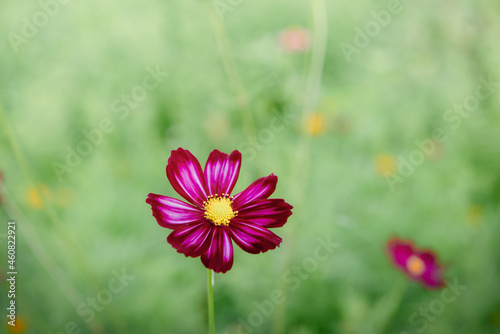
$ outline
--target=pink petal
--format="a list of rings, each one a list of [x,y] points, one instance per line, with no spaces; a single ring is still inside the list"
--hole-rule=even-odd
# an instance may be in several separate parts
[[[291,209],[294,208],[282,199],[262,199],[264,200],[259,200],[248,205],[243,209],[239,211],[237,216],[239,220],[259,225],[268,228],[273,228],[282,227],[287,221],[288,217],[292,214]]]
[[[209,194],[213,195],[230,194],[235,185],[239,175],[241,163],[241,152],[234,150],[230,156],[217,150],[213,150],[209,156],[205,168],[204,174]]]
[[[444,286],[443,271],[441,267],[437,262],[436,256],[430,252],[424,252],[420,254],[420,257],[423,261],[425,265],[425,270],[421,277],[422,282],[429,288],[433,289],[440,288]]]
[[[256,254],[267,251],[271,249],[275,249],[282,242],[281,238],[272,232],[261,226],[232,219],[229,230],[232,238],[240,248],[249,253]]]
[[[150,193],[145,201],[152,206],[151,207],[154,216],[160,226],[167,228],[174,229],[186,224],[205,221],[203,211],[193,206],[176,199],[160,195]]]
[[[239,193],[234,196],[233,205],[234,209],[239,211],[245,209],[245,207],[255,201],[263,199],[267,199],[275,190],[277,182],[277,176],[272,174],[267,177],[260,178],[254,182],[243,191]]]
[[[210,245],[212,238],[214,226],[210,223],[205,221],[201,223],[194,223],[182,226],[171,232],[167,239],[168,242],[179,252],[191,257],[198,257],[207,251]]]
[[[214,226],[214,231],[210,245],[207,251],[201,255],[201,260],[204,265],[209,269],[213,270],[217,273],[221,272],[224,273],[231,269],[233,264],[233,248],[232,244],[231,239],[226,231],[226,227]]]
[[[174,189],[184,198],[189,202],[199,207],[203,207],[203,202],[208,197],[202,169],[197,159],[187,150],[180,148],[177,150],[172,152],[166,168],[168,178]]]
[[[397,239],[393,239],[388,242],[387,249],[390,257],[393,263],[398,267],[406,272],[406,264],[409,257],[414,254],[413,248],[411,243],[407,242]]]

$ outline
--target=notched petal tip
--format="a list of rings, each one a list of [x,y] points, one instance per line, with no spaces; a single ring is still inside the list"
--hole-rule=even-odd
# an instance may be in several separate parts
[[[270,176],[260,178],[255,181],[251,184],[244,190],[234,196],[234,200],[233,204],[236,210],[241,210],[252,203],[258,200],[266,199],[273,194],[276,188],[277,184],[277,176],[273,174],[268,175]]]
[[[241,165],[241,153],[235,150],[229,155],[218,150],[215,150],[210,153],[205,166],[204,173],[205,180],[209,194],[211,195],[230,194],[234,188],[234,187],[239,176]]]
[[[169,158],[169,160],[175,158],[177,154],[184,154],[185,152],[189,152],[189,150],[186,150],[180,147],[179,147],[175,150],[171,150],[171,154]]]
[[[201,166],[197,158],[188,151],[181,148],[174,150],[168,160],[166,171],[167,177],[176,192],[189,202],[199,207],[203,206],[203,202],[207,196],[207,189]]]

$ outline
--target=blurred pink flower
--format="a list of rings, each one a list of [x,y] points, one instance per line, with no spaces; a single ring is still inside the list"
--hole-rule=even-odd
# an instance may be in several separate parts
[[[308,51],[310,49],[311,39],[309,31],[306,28],[299,27],[285,29],[279,33],[278,39],[280,46],[286,51],[292,53],[299,53]]]
[[[443,268],[439,263],[436,256],[432,251],[417,249],[411,241],[407,241],[394,238],[387,243],[387,251],[393,265],[399,270],[405,273],[410,279],[418,282],[426,288],[431,289],[436,289],[444,287],[443,272]]]
[[[235,151],[228,155],[215,149],[209,156],[204,171],[195,157],[187,150],[180,148],[171,153],[166,169],[168,179],[176,192],[184,198],[189,204],[173,198],[150,193],[146,201],[151,205],[153,215],[160,226],[173,230],[166,240],[179,252],[190,257],[201,257],[202,263],[209,269],[224,273],[231,269],[233,264],[233,241],[244,251],[254,254],[265,252],[280,245],[282,239],[267,228],[283,227],[291,213],[292,206],[281,199],[268,199],[275,190],[278,178],[273,174],[256,180],[248,188],[232,197],[230,196],[238,178],[241,164],[241,152]]]

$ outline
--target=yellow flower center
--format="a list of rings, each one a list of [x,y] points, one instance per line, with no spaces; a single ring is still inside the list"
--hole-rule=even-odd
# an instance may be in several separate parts
[[[238,211],[233,211],[232,204],[232,199],[226,194],[219,195],[209,196],[207,200],[202,203],[205,209],[204,216],[217,226],[223,225],[228,227],[230,220],[238,214]]]
[[[414,276],[420,276],[425,270],[425,263],[418,257],[414,255],[411,255],[408,259],[406,265],[409,272]]]

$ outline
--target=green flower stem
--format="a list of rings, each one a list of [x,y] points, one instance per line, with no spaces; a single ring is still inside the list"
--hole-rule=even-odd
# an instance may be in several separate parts
[[[313,36],[313,43],[305,92],[305,97],[303,103],[302,117],[300,125],[300,138],[296,152],[296,161],[292,179],[297,180],[292,184],[289,194],[297,194],[292,202],[295,207],[299,207],[304,198],[308,175],[311,140],[311,134],[305,130],[305,125],[307,120],[317,109],[319,102],[323,71],[326,52],[328,32],[328,21],[326,5],[324,0],[311,0],[311,7],[314,25]],[[293,245],[298,224],[294,224],[289,229],[287,238],[288,242],[287,252],[284,255],[282,267],[282,273],[286,272],[293,263]],[[281,334],[285,333],[286,325],[286,302],[277,306],[273,324],[273,333],[277,334]],[[278,289],[286,294],[288,290],[284,284],[283,280],[279,280]],[[295,219],[298,223],[301,221],[300,211]]]
[[[409,284],[408,280],[406,278],[402,278],[397,282],[395,283],[390,291],[382,296],[372,309],[373,311],[366,320],[367,329],[366,327],[362,332],[371,330],[375,333],[386,333],[388,332],[387,328],[399,308],[408,288]]]
[[[247,92],[238,70],[232,51],[226,28],[216,8],[211,0],[206,0],[209,7],[209,13],[212,26],[218,48],[228,80],[234,92],[237,96],[237,101],[241,116],[242,125],[246,135],[250,136],[255,134],[255,126],[250,107],[250,100]]]
[[[306,92],[303,109],[303,122],[309,116],[317,109],[319,101],[323,70],[326,52],[328,31],[328,22],[326,6],[324,0],[311,0],[311,5],[314,23],[313,40],[312,52],[310,61],[309,72],[307,81]]]
[[[207,281],[208,293],[208,318],[209,330],[209,334],[214,334],[215,332],[214,312],[214,308],[213,287],[213,283],[212,270],[208,269]]]
[[[326,52],[328,32],[328,21],[326,5],[324,0],[311,0],[311,5],[314,25],[313,34],[313,44],[312,48],[305,92],[305,97],[303,103],[302,117],[300,125],[300,138],[296,152],[296,160],[293,179],[299,181],[292,184],[291,194],[298,194],[294,201],[297,205],[303,200],[305,187],[308,175],[311,138],[312,134],[306,131],[305,125],[308,119],[317,109],[319,103],[322,80],[322,76],[324,65]]]

